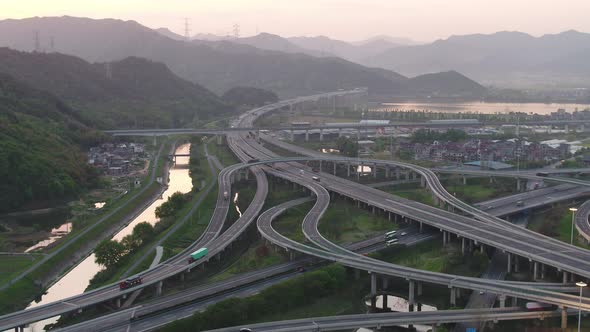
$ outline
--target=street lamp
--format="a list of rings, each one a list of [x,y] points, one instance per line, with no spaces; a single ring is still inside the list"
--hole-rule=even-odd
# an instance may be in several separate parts
[[[583,282],[578,282],[577,281],[576,286],[580,287],[579,307],[579,313],[578,328],[578,332],[580,332],[581,328],[581,314],[582,296],[582,289],[587,286],[587,284]]]
[[[578,209],[574,207],[568,209],[572,212],[571,235],[570,245],[571,243],[573,246],[573,240],[574,228],[574,224],[575,214]]]

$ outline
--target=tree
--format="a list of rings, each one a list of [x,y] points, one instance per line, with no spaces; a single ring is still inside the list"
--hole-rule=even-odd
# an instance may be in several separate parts
[[[121,259],[125,252],[125,246],[117,241],[109,240],[104,240],[95,248],[95,262],[100,265],[104,266],[108,268],[117,264]]]
[[[343,136],[338,138],[337,143],[337,147],[341,154],[349,157],[353,157],[357,156],[358,148],[358,142],[354,141],[349,138]]]
[[[132,233],[134,237],[135,237],[140,240],[141,243],[148,241],[153,238],[154,234],[155,236],[154,228],[150,223],[146,222],[141,222],[135,226]]]

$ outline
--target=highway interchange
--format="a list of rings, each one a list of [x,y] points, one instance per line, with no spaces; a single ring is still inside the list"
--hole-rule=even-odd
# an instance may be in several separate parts
[[[536,287],[530,283],[514,283],[433,273],[411,269],[367,258],[330,242],[319,233],[317,225],[330,200],[329,190],[409,221],[426,224],[443,231],[443,238],[450,239],[450,234],[472,241],[472,245],[483,244],[501,249],[529,260],[557,268],[586,278],[590,277],[590,253],[586,251],[523,229],[460,201],[445,190],[434,172],[414,165],[388,161],[329,157],[278,141],[262,134],[261,138],[270,143],[316,160],[346,164],[364,164],[407,169],[419,175],[441,203],[463,212],[466,216],[403,199],[369,187],[325,173],[315,174],[309,168],[288,158],[282,158],[261,146],[256,140],[236,131],[227,134],[229,146],[242,161],[260,159],[261,163],[234,165],[223,170],[219,175],[219,192],[216,209],[210,223],[200,239],[181,253],[162,264],[141,274],[144,279],[143,287],[154,285],[161,290],[163,279],[187,272],[204,262],[200,261],[186,265],[186,254],[198,247],[207,247],[210,251],[207,260],[222,252],[228,245],[244,232],[260,213],[268,192],[268,182],[265,173],[295,182],[309,189],[316,198],[316,202],[303,221],[304,234],[317,248],[294,242],[273,231],[270,216],[275,216],[288,207],[272,208],[258,217],[258,228],[265,238],[282,247],[369,272],[376,277],[402,277],[412,282],[429,282],[462,289],[483,290],[503,295],[552,303],[569,308],[577,306],[578,297]],[[27,323],[54,316],[120,297],[128,292],[121,292],[116,285],[111,285],[58,302],[0,317],[0,329],[22,326]],[[231,192],[231,181],[235,173],[248,166],[256,178],[257,191],[251,204],[241,217],[225,231],[221,233],[229,206],[228,201],[223,198],[223,191]],[[323,95],[300,98],[267,106],[250,112],[240,118],[236,125],[240,127],[252,127],[255,118],[267,112],[273,111],[294,103],[327,96]],[[571,179],[554,181],[587,185],[582,181]],[[581,306],[586,310],[590,310],[590,301],[585,299]],[[519,174],[520,178],[539,178],[532,174]],[[312,175],[321,177],[321,183],[312,180]],[[450,171],[470,175],[468,171]],[[497,176],[515,176],[507,173]]]

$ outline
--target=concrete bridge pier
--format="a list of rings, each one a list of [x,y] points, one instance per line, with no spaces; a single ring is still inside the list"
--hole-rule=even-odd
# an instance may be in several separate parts
[[[434,322],[431,326],[431,332],[437,332],[437,324],[435,323]]]
[[[450,290],[450,304],[451,306],[455,306],[456,304],[456,288],[451,286],[449,286]]]
[[[419,233],[423,233],[423,223],[424,222],[420,221],[419,226]]]
[[[423,286],[422,282],[418,281],[417,284],[417,296],[422,296],[423,290]]]
[[[462,176],[462,181],[463,185],[466,185],[467,183],[467,179],[465,175]]]
[[[153,146],[157,146],[157,136],[155,135],[153,135]]]
[[[346,165],[347,169],[347,177],[350,177],[351,164],[349,161]]]
[[[541,279],[545,279],[546,266],[545,264],[541,264]]]
[[[382,289],[384,290],[388,289],[389,285],[389,279],[387,277],[383,277],[382,284]]]
[[[443,238],[443,247],[446,247],[447,243],[447,232],[443,230],[442,232]]]
[[[395,170],[395,172],[396,180],[400,180],[400,169],[396,167]]]
[[[306,142],[309,141],[309,130],[305,130],[305,140]]]
[[[561,308],[561,329],[563,330],[567,329],[567,317],[568,319],[567,311],[567,307],[563,306]]]
[[[515,307],[516,305],[517,307],[518,299],[517,297],[516,297],[512,297],[511,300],[511,306]]]
[[[563,284],[567,284],[568,282],[568,273],[567,271],[563,271],[563,277],[562,282]]]
[[[507,273],[511,273],[512,271],[512,255],[511,253],[507,253]]]
[[[538,272],[538,262],[533,262],[533,280],[537,280]]]
[[[294,137],[294,131],[292,130],[290,130],[290,141],[293,142],[294,142],[295,138]]]
[[[500,308],[505,308],[506,296],[504,295],[500,295],[499,298],[499,304]]]
[[[414,295],[415,285],[415,281],[410,279],[409,282],[409,290],[408,301],[409,307],[408,311],[411,312],[415,311],[414,310],[415,299]]]
[[[323,167],[323,164],[321,159],[319,162],[319,171],[322,172],[323,170],[322,171]]]
[[[465,255],[466,246],[465,242],[465,238],[462,238],[461,241],[461,249],[462,255]]]
[[[389,166],[386,166],[385,169],[385,178],[389,178],[390,174],[390,170]]]
[[[564,127],[565,134],[566,133],[570,132],[569,131],[569,126],[567,123]]]
[[[117,299],[116,297],[115,304],[115,305],[117,309],[120,308],[121,308],[121,299],[119,296]]]
[[[342,137],[342,128],[338,128],[338,137]]]
[[[162,295],[163,281],[159,281],[156,285],[156,296],[158,297]]]
[[[390,223],[392,219],[391,216],[391,212],[386,213],[388,214],[388,221],[390,221]]]
[[[377,275],[374,273],[370,273],[371,277],[371,291],[370,295],[371,299],[371,307],[374,308],[376,307],[376,303],[377,285]]]
[[[320,129],[320,133],[319,138],[320,142],[323,141],[324,138],[323,133],[323,129]]]
[[[519,272],[519,259],[518,255],[513,255],[513,258],[514,272],[517,273]]]
[[[420,177],[421,187],[426,187],[426,181],[424,177],[422,175],[421,179]]]

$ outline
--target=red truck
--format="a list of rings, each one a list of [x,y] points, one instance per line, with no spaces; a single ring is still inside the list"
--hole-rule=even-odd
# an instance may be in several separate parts
[[[135,286],[141,284],[142,284],[142,278],[139,276],[135,276],[137,277],[132,277],[122,281],[119,284],[120,290],[124,290]]]

